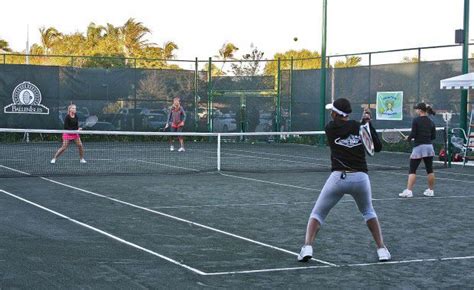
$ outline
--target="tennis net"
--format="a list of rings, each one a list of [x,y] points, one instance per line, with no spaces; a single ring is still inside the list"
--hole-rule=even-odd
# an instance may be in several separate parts
[[[248,172],[295,172],[330,171],[330,150],[325,144],[325,135],[323,131],[295,132],[225,133],[193,133],[101,131],[84,131],[5,129],[0,129],[0,177],[39,176],[113,175],[176,174],[223,171]],[[408,153],[404,155],[399,152],[409,152],[410,146],[405,141],[398,144],[385,144],[383,148],[396,152],[383,152],[367,159],[370,170],[399,170],[408,168]],[[65,132],[79,134],[84,147],[86,164],[79,163],[79,154],[74,141],[70,141],[69,148],[57,160],[55,164],[49,163],[62,144],[62,136]],[[179,152],[179,143],[176,136],[183,136],[185,152]],[[437,145],[442,146],[444,130],[439,127]],[[170,150],[170,138],[174,139],[174,151]],[[408,129],[399,130],[408,134]]]

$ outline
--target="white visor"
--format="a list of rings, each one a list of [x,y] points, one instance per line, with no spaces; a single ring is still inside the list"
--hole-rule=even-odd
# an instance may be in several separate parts
[[[343,116],[346,117],[348,116],[348,114],[343,112],[335,107],[334,107],[332,103],[325,105],[325,107],[326,109],[331,110],[337,113],[338,114]]]

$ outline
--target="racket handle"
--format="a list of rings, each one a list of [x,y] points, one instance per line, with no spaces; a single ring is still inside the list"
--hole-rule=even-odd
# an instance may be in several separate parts
[[[371,121],[371,114],[370,110],[366,109],[365,108],[362,114],[361,123],[365,124],[366,123]]]

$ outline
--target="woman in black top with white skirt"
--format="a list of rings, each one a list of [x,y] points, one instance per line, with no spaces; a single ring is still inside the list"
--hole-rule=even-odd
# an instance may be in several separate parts
[[[425,190],[423,194],[428,197],[434,196],[434,191],[435,177],[433,169],[433,158],[435,154],[432,141],[436,139],[436,128],[434,122],[429,117],[429,115],[436,115],[432,108],[424,103],[419,103],[414,107],[419,116],[413,119],[411,133],[407,138],[408,142],[413,140],[414,146],[410,159],[410,167],[407,185],[407,188],[403,192],[399,194],[399,197],[413,197],[413,193],[412,190],[416,180],[416,171],[422,160],[423,160],[428,176],[428,189]]]

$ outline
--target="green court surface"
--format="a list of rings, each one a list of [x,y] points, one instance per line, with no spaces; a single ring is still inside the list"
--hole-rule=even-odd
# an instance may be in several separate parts
[[[374,243],[352,198],[347,196],[331,211],[314,245],[314,259],[308,263],[300,263],[295,260],[303,241],[308,216],[329,172],[268,172],[264,173],[228,172],[204,172],[181,175],[168,174],[83,176],[17,177],[0,178],[0,209],[2,214],[0,252],[1,288],[202,288],[206,287],[243,288],[436,288],[440,287],[465,288],[474,285],[473,222],[469,215],[474,211],[474,172],[472,168],[453,167],[436,170],[437,182],[434,198],[423,197],[426,180],[424,171],[420,170],[414,198],[402,199],[397,196],[407,183],[405,170],[369,171],[372,186],[374,207],[379,217],[386,243],[392,253],[393,261],[378,263]]]

